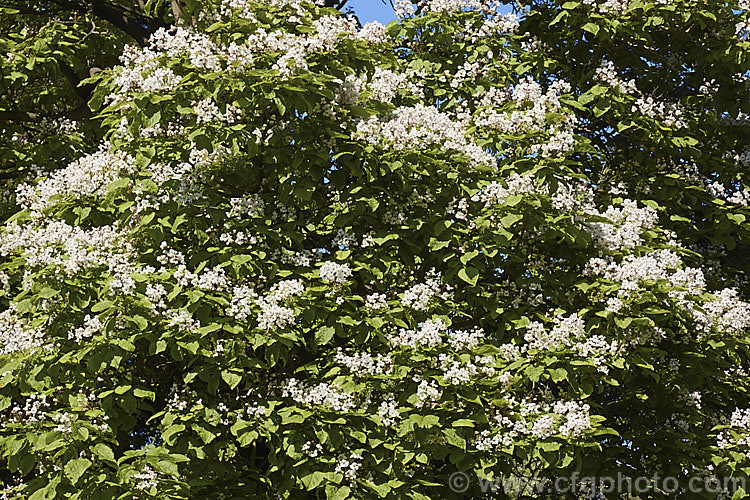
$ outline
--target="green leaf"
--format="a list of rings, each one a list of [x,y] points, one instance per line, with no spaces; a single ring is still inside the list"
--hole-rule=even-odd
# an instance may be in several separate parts
[[[545,451],[556,451],[560,449],[561,445],[560,443],[556,442],[541,442],[540,445],[541,449]]]
[[[181,433],[185,430],[186,426],[179,424],[171,425],[165,429],[162,433],[162,440],[169,445],[174,444],[175,440],[175,436]]]
[[[51,479],[49,483],[43,487],[37,490],[27,498],[30,500],[51,500],[57,497],[56,489],[61,481],[60,475]]]
[[[249,431],[239,434],[238,439],[238,444],[242,447],[246,447],[252,444],[259,436],[258,432],[252,431]]]
[[[310,491],[318,487],[322,483],[325,478],[325,476],[323,472],[315,470],[308,473],[304,475],[300,478],[303,484],[308,491]]]
[[[155,399],[155,393],[152,391],[146,390],[139,388],[135,388],[133,391],[134,396],[135,396],[142,399],[148,399],[152,401],[156,400]]]
[[[615,317],[614,320],[616,325],[621,328],[624,329],[628,327],[632,323],[633,319],[633,318],[629,317],[623,318]]]
[[[334,491],[333,494],[328,496],[328,500],[344,500],[350,497],[351,489],[347,486],[342,486]]]
[[[583,25],[582,29],[595,35],[599,32],[600,28],[599,26],[593,23],[590,22]]]
[[[327,344],[332,338],[335,332],[335,328],[328,326],[323,326],[318,329],[315,334],[315,344],[319,346]]]
[[[539,381],[541,375],[545,370],[544,366],[540,365],[532,365],[527,368],[525,372],[528,377],[530,381],[535,382]]]
[[[556,368],[558,369],[554,369],[550,370],[550,375],[551,379],[555,382],[559,382],[563,380],[567,379],[568,373],[564,368]]]
[[[44,288],[36,295],[38,296],[45,299],[53,297],[59,294],[59,290],[57,290],[50,288]]]
[[[504,227],[509,228],[514,224],[519,221],[523,219],[523,215],[514,213],[511,213],[501,218],[501,222]]]
[[[173,462],[165,460],[161,460],[154,466],[158,471],[172,476],[177,476],[179,473],[178,465]]]
[[[242,375],[230,370],[222,370],[221,375],[222,379],[226,382],[230,389],[234,389],[242,380]]]
[[[201,335],[205,335],[221,329],[222,325],[218,323],[211,323],[211,324],[200,327],[197,331],[197,333]]]
[[[458,419],[452,423],[453,428],[454,427],[473,427],[477,424],[474,421],[466,419]]]
[[[80,478],[88,468],[92,465],[91,461],[85,458],[76,458],[67,462],[64,467],[64,472],[66,476],[72,482],[70,483],[76,484]]]
[[[459,270],[458,275],[462,280],[471,285],[476,285],[479,277],[479,272],[476,268],[469,266]]]
[[[470,260],[479,255],[479,251],[477,250],[473,250],[469,252],[468,252],[461,256],[460,261],[463,265],[466,265]]]
[[[100,312],[105,310],[108,309],[113,306],[113,302],[105,300],[105,301],[98,302],[98,303],[93,306],[92,305],[91,311],[97,313],[95,312]]]
[[[114,453],[110,447],[102,443],[98,443],[92,447],[92,450],[99,458],[107,460],[114,460]]]

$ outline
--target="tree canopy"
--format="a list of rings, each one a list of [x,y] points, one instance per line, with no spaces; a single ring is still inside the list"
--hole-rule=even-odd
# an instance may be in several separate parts
[[[639,498],[717,498],[716,480],[729,498],[744,498],[746,492],[724,478],[746,479],[750,470],[750,302],[750,207],[750,73],[748,0],[536,0],[509,6],[487,0],[396,0],[399,19],[385,27],[343,14],[347,1],[250,0],[98,2],[63,0],[28,2],[1,0],[0,123],[0,172],[7,184],[0,215],[0,478],[3,498],[380,498],[554,498],[554,481],[564,476],[582,497],[631,498],[630,491],[592,491],[582,478],[653,478]],[[520,487],[482,483],[493,478],[520,478]]]

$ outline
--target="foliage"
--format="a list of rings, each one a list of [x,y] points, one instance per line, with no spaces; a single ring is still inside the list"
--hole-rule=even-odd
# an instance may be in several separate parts
[[[181,3],[178,13],[155,1],[141,6],[155,20],[179,14],[177,26],[152,26],[142,46],[125,46],[120,63],[82,81],[93,114],[74,141],[76,160],[26,136],[3,145],[3,157],[41,158],[41,169],[8,194],[7,221],[0,234],[0,419],[0,473],[8,498],[408,498],[509,497],[519,491],[484,492],[476,480],[466,492],[450,491],[448,478],[457,471],[477,478],[674,476],[684,488],[694,476],[746,477],[750,458],[747,380],[750,315],[747,254],[749,250],[747,2],[549,1],[518,7],[521,21],[480,0],[395,3],[403,17],[386,28],[344,17],[337,9],[295,0]],[[45,94],[18,87],[28,106],[62,109],[74,96],[70,87]],[[15,33],[4,41],[23,81],[35,55]],[[122,28],[101,35],[115,52],[128,35]],[[648,498],[675,497],[656,486]],[[73,50],[60,41],[38,50]],[[710,498],[711,492],[689,492],[687,498]]]

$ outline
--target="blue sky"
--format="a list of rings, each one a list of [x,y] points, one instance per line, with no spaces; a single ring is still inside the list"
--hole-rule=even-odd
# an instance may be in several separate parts
[[[345,7],[352,6],[362,24],[371,21],[378,21],[385,25],[395,19],[395,15],[391,6],[389,0],[385,0],[385,4],[382,0],[349,0]],[[512,2],[502,4],[499,12],[504,13],[512,12]]]
[[[386,24],[394,19],[395,16],[388,0],[384,4],[382,0],[350,0],[346,5],[353,7],[355,12],[358,16],[362,24],[367,22],[376,20],[384,24]]]

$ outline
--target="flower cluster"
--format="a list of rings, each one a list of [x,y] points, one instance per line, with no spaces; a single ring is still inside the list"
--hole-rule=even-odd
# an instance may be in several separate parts
[[[391,426],[395,424],[400,418],[400,413],[398,410],[398,405],[393,394],[388,394],[378,407],[377,414],[384,425]]]
[[[505,185],[497,181],[493,181],[472,197],[472,201],[484,203],[485,207],[498,204],[504,204],[510,196],[521,196],[529,194],[547,194],[548,190],[547,186],[538,186],[535,178],[531,175],[521,175],[517,173],[513,173],[505,181]]]
[[[431,270],[427,275],[425,281],[417,284],[404,291],[401,301],[401,304],[419,311],[426,311],[430,300],[436,296],[444,300],[448,300],[450,294],[447,286],[445,291],[440,284],[440,274]]]
[[[70,414],[66,412],[57,413],[52,416],[52,420],[57,424],[53,429],[54,431],[59,432],[66,434],[72,434],[73,431],[72,426],[73,421]]]
[[[314,443],[307,441],[301,446],[301,451],[311,458],[316,458],[322,453],[323,449],[322,445],[319,443]]]
[[[127,154],[121,151],[112,149],[110,145],[105,143],[96,152],[84,156],[73,162],[66,167],[55,172],[35,186],[28,184],[21,184],[17,189],[17,201],[22,208],[30,211],[37,216],[41,216],[42,211],[53,204],[50,200],[54,197],[66,197],[79,198],[92,195],[105,196],[107,186],[124,174],[134,171],[135,160]]]
[[[7,423],[14,424],[21,423],[29,425],[41,422],[45,420],[47,415],[47,411],[51,405],[46,395],[33,393],[28,396],[22,407],[15,403],[7,413],[3,419],[2,426],[5,427]]]
[[[300,280],[286,280],[275,285],[271,289],[268,294],[257,299],[256,303],[261,309],[257,317],[258,327],[263,330],[276,329],[282,329],[292,324],[297,320],[293,309],[292,309],[281,304],[294,296],[300,296],[304,291],[304,286]],[[247,292],[245,299],[238,299],[230,305],[230,312],[234,311],[242,317],[246,317],[246,312],[248,308],[247,302],[254,293]]]
[[[186,54],[190,63],[196,68],[217,71],[221,70],[220,57],[222,49],[213,42],[207,35],[189,27],[174,27],[170,29],[160,28],[150,37],[148,47],[142,51],[143,59],[163,54],[171,58],[177,58]]]
[[[485,333],[482,328],[475,327],[470,330],[461,330],[449,331],[449,336],[448,341],[452,348],[457,351],[464,350],[471,350],[478,346],[484,339]]]
[[[126,233],[117,226],[94,227],[87,230],[77,226],[72,226],[63,221],[52,221],[45,224],[14,224],[7,227],[0,244],[0,256],[6,256],[18,252],[23,255],[28,267],[54,267],[66,275],[71,276],[86,268],[97,267],[108,267],[113,270],[119,264],[127,263],[127,256],[132,250],[125,238]]]
[[[627,11],[630,4],[630,0],[606,0],[601,3],[597,3],[597,0],[583,0],[584,4],[598,9],[599,13],[604,14],[624,15]]]
[[[432,347],[442,343],[442,334],[447,328],[444,322],[439,319],[429,319],[420,324],[418,330],[409,330],[401,328],[397,334],[390,335],[389,339],[393,347],[408,347],[415,349],[422,347]]]
[[[624,94],[632,94],[637,93],[638,90],[636,86],[635,80],[631,79],[627,81],[620,79],[613,62],[604,60],[595,73],[595,78],[600,81]]]
[[[684,118],[684,111],[682,107],[679,103],[672,103],[659,101],[650,96],[644,97],[640,97],[632,107],[632,112],[641,114],[650,118],[661,120],[663,124],[669,127],[680,128],[686,128],[688,125]]]
[[[201,326],[199,321],[188,311],[183,309],[177,311],[173,310],[166,311],[164,315],[168,318],[167,327],[175,327],[182,332],[191,333],[195,333]]]
[[[407,94],[421,98],[424,92],[421,84],[413,82],[410,74],[406,73],[397,73],[392,70],[376,67],[374,73],[371,78],[370,84],[372,91],[372,99],[386,103],[392,102],[400,90],[405,91]]]
[[[725,185],[717,181],[715,181],[707,186],[707,190],[713,197],[725,199],[729,203],[745,207],[750,205],[750,190],[746,189],[739,189],[733,192],[727,189]],[[738,161],[742,161],[748,164],[742,167],[750,167],[750,150],[747,150],[741,157],[736,154],[734,158]]]
[[[498,14],[503,4],[495,0],[420,0],[412,2],[411,0],[396,0],[394,3],[394,9],[397,17],[402,18],[406,18],[414,15],[415,9],[413,4],[417,4],[422,13],[431,13],[470,12],[479,12],[491,19],[494,17],[507,17]],[[498,31],[513,31],[510,29],[506,29]],[[511,27],[516,28],[513,24]]]
[[[303,405],[324,405],[336,411],[349,411],[355,407],[354,395],[342,391],[338,386],[331,384],[323,383],[313,386],[306,386],[295,378],[291,378],[284,383],[282,389],[282,397],[292,399],[296,402]]]
[[[173,382],[166,400],[166,410],[182,412],[191,407],[191,403],[197,405],[201,405],[202,401],[197,397],[197,393],[186,385],[181,388],[174,383]]]
[[[230,209],[226,214],[228,218],[238,218],[247,217],[251,218],[263,216],[265,209],[265,203],[258,194],[253,194],[242,197],[230,199]]]
[[[114,82],[119,88],[120,94],[113,94],[108,97],[109,102],[116,103],[122,101],[122,95],[132,92],[161,92],[174,90],[183,79],[170,68],[163,67],[157,58],[158,54],[148,49],[140,50],[132,46],[127,46],[120,58],[122,67]]]
[[[432,380],[420,380],[417,389],[417,399],[416,406],[419,408],[430,405],[438,401],[441,397],[442,393],[436,381]]]
[[[40,326],[33,327],[28,324],[21,318],[15,303],[11,303],[9,307],[0,313],[0,353],[7,354],[36,348],[42,346],[44,342],[44,332]]]
[[[320,269],[320,278],[326,281],[334,283],[344,283],[352,276],[352,271],[347,264],[340,264],[330,261],[323,263]]]
[[[223,113],[219,110],[219,108],[212,98],[207,98],[202,100],[193,102],[192,105],[193,111],[196,115],[198,123],[217,121],[230,125],[234,123],[241,117],[241,109],[231,104],[227,104]]]
[[[479,110],[472,119],[477,126],[494,129],[504,134],[513,134],[546,133],[550,139],[533,145],[530,149],[531,154],[537,153],[546,156],[558,156],[572,149],[573,145],[573,127],[575,123],[574,115],[567,114],[552,123],[548,120],[551,113],[561,113],[560,95],[570,91],[570,85],[563,81],[553,82],[544,93],[542,86],[530,77],[525,77],[509,91],[505,89],[493,88],[485,94],[479,102]],[[513,103],[510,112],[506,111],[506,104],[509,100]]]
[[[745,448],[745,454],[750,460],[750,409],[746,409],[736,408],[730,418],[729,427],[742,435],[736,437],[728,430],[720,432],[717,437],[717,446],[721,449],[725,449],[737,447],[741,447]]]
[[[91,317],[91,316],[87,314],[84,319],[82,327],[77,328],[69,333],[68,338],[79,342],[102,332],[104,327],[104,326],[98,316]]]
[[[136,481],[135,488],[139,490],[145,490],[154,487],[158,486],[158,473],[149,466],[145,466],[141,472],[136,473],[132,475],[132,479]]]
[[[638,208],[637,202],[627,199],[622,202],[621,209],[610,205],[604,213],[590,212],[591,215],[596,215],[608,219],[612,223],[591,222],[584,225],[585,229],[591,234],[594,244],[601,248],[613,251],[625,249],[632,249],[641,244],[643,231],[652,228],[658,220],[658,214],[653,208],[649,207]]]
[[[351,355],[347,355],[339,348],[334,357],[334,361],[347,367],[352,374],[359,377],[367,375],[387,375],[391,373],[393,368],[393,361],[390,355],[380,354],[373,356],[371,354],[362,352]]]
[[[714,294],[714,299],[702,304],[702,309],[694,307],[689,307],[696,322],[698,329],[705,332],[714,327],[719,331],[735,335],[740,334],[750,328],[750,303],[740,300],[739,293],[736,289],[726,288]]]
[[[457,361],[445,354],[440,354],[435,363],[442,372],[443,379],[452,385],[464,385],[469,384],[472,378],[480,373],[490,377],[495,374],[495,359],[491,356],[475,356],[474,362],[466,361]]]
[[[357,473],[362,465],[362,455],[357,453],[353,453],[345,458],[340,459],[337,463],[334,472],[342,473],[345,479],[352,481],[357,478]]]
[[[225,271],[222,267],[217,266],[212,269],[204,269],[195,273],[188,270],[186,265],[180,264],[173,273],[174,277],[180,285],[185,287],[192,286],[205,290],[216,291],[224,290],[230,285]]]
[[[548,332],[542,323],[538,322],[531,322],[526,328],[526,332],[524,339],[527,343],[527,348],[535,350],[545,350],[554,348],[564,345],[570,345],[573,341],[578,339],[585,335],[585,324],[582,318],[576,314],[572,314],[566,317],[555,317],[555,326]]]
[[[466,123],[454,121],[446,114],[441,112],[432,106],[425,106],[420,104],[410,107],[398,107],[389,119],[383,120],[376,116],[359,122],[356,130],[353,134],[353,138],[364,140],[369,143],[392,148],[398,150],[437,147],[448,149],[461,153],[475,164],[480,165],[495,165],[496,161],[494,157],[467,137]]]
[[[579,438],[588,430],[592,428],[589,405],[579,401],[556,401],[552,403],[539,403],[527,400],[518,401],[513,397],[508,397],[509,411],[502,412],[498,411],[492,419],[501,430],[495,433],[488,429],[477,432],[474,444],[479,451],[499,451],[504,447],[510,446],[513,442],[521,436],[530,436],[534,439],[545,439],[557,434],[563,437],[574,438]]]
[[[603,258],[597,257],[592,259],[586,264],[585,274],[602,276],[606,279],[619,282],[621,286],[619,294],[624,297],[639,289],[639,283],[650,280],[656,281],[665,280],[676,287],[685,289],[690,295],[698,295],[705,287],[705,279],[702,272],[698,269],[692,268],[679,268],[682,262],[677,254],[669,250],[660,250],[637,257],[633,255],[628,255],[618,262],[612,257]]]
[[[381,309],[388,307],[387,300],[385,295],[380,293],[375,293],[365,296],[365,307],[370,310],[373,311]]]
[[[243,322],[250,316],[254,303],[258,296],[256,292],[250,287],[246,285],[236,285],[233,289],[229,307],[227,311],[228,315],[234,318],[238,321]]]

